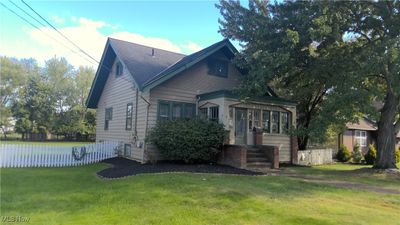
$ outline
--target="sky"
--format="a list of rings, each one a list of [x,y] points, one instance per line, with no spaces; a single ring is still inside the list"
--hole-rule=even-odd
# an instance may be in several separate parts
[[[99,62],[108,36],[111,37],[180,53],[189,54],[197,51],[223,39],[222,35],[218,32],[219,28],[218,20],[221,16],[215,5],[217,1],[203,0],[199,1],[72,1],[24,1],[51,24],[83,50]],[[83,55],[77,48],[64,39],[42,20],[20,0],[0,0],[0,41],[0,55],[19,58],[35,58],[41,66],[45,61],[55,56],[64,57],[75,67],[82,66],[92,66],[96,68],[97,64]],[[12,10],[36,26],[36,28],[9,11],[3,5]],[[36,22],[30,15],[42,23]]]

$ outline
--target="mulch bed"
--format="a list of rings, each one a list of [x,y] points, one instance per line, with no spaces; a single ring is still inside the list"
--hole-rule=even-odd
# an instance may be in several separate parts
[[[262,175],[263,173],[259,172],[255,172],[243,169],[236,168],[228,166],[219,165],[213,164],[192,164],[194,165],[176,163],[172,162],[161,162],[154,164],[143,164],[125,158],[119,157],[114,157],[116,158],[107,159],[102,162],[110,164],[113,166],[98,172],[97,173],[98,176],[104,178],[119,178],[133,175],[149,173],[163,173],[178,172],[201,173],[209,173],[226,174],[249,175]]]

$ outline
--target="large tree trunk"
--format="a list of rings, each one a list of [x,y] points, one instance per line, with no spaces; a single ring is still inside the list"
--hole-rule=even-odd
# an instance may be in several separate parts
[[[395,149],[396,133],[394,124],[395,122],[397,110],[398,100],[394,94],[389,90],[386,96],[384,105],[381,111],[380,119],[378,124],[377,147],[377,159],[375,163],[374,168],[383,169],[392,168],[396,168]]]

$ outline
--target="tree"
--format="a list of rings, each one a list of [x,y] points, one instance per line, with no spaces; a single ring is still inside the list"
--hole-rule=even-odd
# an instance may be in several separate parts
[[[348,31],[358,43],[358,47],[355,50],[352,55],[358,63],[358,72],[356,75],[363,81],[363,87],[367,89],[375,98],[373,99],[384,103],[378,116],[377,152],[377,159],[374,166],[376,168],[396,168],[395,151],[396,133],[400,132],[400,25],[400,1],[379,1],[377,2],[349,2],[344,5],[349,11],[349,21],[351,21]]]
[[[292,133],[298,136],[299,149],[306,149],[309,139],[313,138],[317,141],[324,141],[326,137],[326,131],[330,125],[353,119],[355,106],[343,109],[341,103],[348,102],[355,93],[347,93],[346,98],[341,98],[332,91],[340,88],[348,78],[344,72],[348,70],[349,60],[344,53],[349,51],[341,35],[346,30],[348,21],[343,19],[340,14],[326,14],[333,3],[325,2],[290,2],[279,4],[270,4],[266,1],[249,1],[248,7],[244,7],[238,1],[222,2],[217,6],[220,10],[222,16],[220,32],[226,37],[240,42],[243,49],[236,58],[236,64],[250,72],[244,78],[241,89],[244,96],[251,95],[264,95],[269,85],[273,87],[280,95],[297,102],[298,116],[297,127]],[[359,96],[367,93],[358,93]]]
[[[3,131],[4,136],[6,139],[6,128],[10,125],[11,109],[12,102],[17,98],[20,89],[26,80],[24,68],[22,63],[15,59],[10,58],[3,56],[0,59],[1,76],[0,95],[0,126]]]
[[[17,132],[24,134],[37,133],[45,134],[52,130],[52,125],[54,118],[56,100],[53,96],[52,88],[48,84],[42,76],[37,75],[35,76],[30,76],[26,86],[21,90],[19,98],[14,102],[12,110],[13,111],[13,115],[17,120],[16,124],[16,128]]]
[[[221,2],[218,6],[222,16],[220,32],[226,37],[237,40],[242,44],[243,50],[237,58],[237,64],[250,72],[243,82],[242,90],[246,93],[264,94],[268,84],[272,85],[279,90],[284,90],[283,96],[298,101],[299,118],[296,133],[299,137],[299,149],[305,148],[310,136],[322,140],[329,125],[344,126],[345,122],[357,120],[361,113],[378,114],[378,157],[375,168],[388,168],[395,167],[394,155],[395,137],[400,128],[400,62],[399,57],[400,41],[399,30],[400,18],[400,1],[386,2],[291,2],[270,4],[266,1],[250,1],[247,8],[240,5],[239,1]],[[379,113],[371,113],[372,101],[379,101],[384,104]]]

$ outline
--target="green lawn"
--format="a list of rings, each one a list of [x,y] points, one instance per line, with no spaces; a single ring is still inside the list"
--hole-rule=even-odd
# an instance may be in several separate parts
[[[391,224],[400,224],[400,195],[378,193],[352,189],[337,188],[332,186],[303,182],[298,179],[281,176],[251,176],[192,174],[187,173],[173,174],[154,174],[140,175],[114,180],[103,180],[96,177],[95,172],[107,167],[105,163],[75,168],[49,168],[1,169],[1,216],[22,216],[31,218],[28,224],[133,224],[233,224]],[[326,172],[328,177],[332,171],[348,171],[357,167],[349,165],[335,165],[318,168],[301,168],[301,172],[308,170],[321,177]],[[399,182],[393,177],[383,177],[375,178],[374,176],[368,179],[377,179],[391,186]],[[341,175],[336,175],[335,179],[341,179]]]
[[[400,187],[400,179],[396,179],[396,176],[387,173],[379,172],[374,172],[370,169],[373,165],[360,165],[340,163],[336,163],[331,165],[325,165],[310,167],[291,167],[283,168],[285,172],[288,172],[306,176],[316,176],[325,179],[336,179],[342,181],[347,181],[360,183],[374,185],[382,187],[387,187],[396,188]],[[400,162],[396,167],[400,168]]]
[[[64,141],[66,142],[60,141],[56,142],[56,141],[48,141],[43,142],[37,141],[0,141],[1,144],[20,144],[33,145],[37,145],[56,146],[82,146],[87,145],[92,143],[90,142],[70,142]]]

